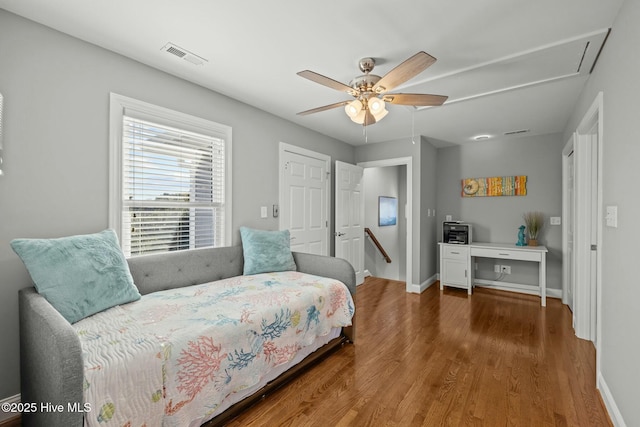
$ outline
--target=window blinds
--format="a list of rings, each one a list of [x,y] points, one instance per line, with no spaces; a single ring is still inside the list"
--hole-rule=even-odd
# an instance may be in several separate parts
[[[123,120],[122,157],[123,231],[122,245],[126,255],[134,255],[206,247],[224,246],[225,178],[225,140],[220,138],[131,116],[125,113]]]

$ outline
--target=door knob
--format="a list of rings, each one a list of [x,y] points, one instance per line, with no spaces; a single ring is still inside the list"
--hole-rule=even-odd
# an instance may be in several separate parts
[[[336,237],[341,237],[345,235],[346,235],[346,233],[340,232],[336,232],[334,233]]]

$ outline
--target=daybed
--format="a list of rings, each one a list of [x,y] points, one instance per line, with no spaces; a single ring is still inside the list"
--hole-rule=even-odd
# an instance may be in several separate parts
[[[83,363],[83,351],[77,329],[68,321],[40,294],[33,288],[21,289],[19,296],[20,312],[21,393],[22,403],[37,403],[37,410],[23,413],[22,421],[25,426],[71,427],[83,425],[83,387],[87,387]],[[134,257],[127,260],[133,280],[144,300],[146,295],[159,291],[182,288],[237,277],[243,275],[243,251],[241,246],[219,248],[200,249]],[[214,418],[203,425],[219,425],[229,420],[272,389],[279,386],[313,361],[347,341],[354,341],[354,325],[348,327],[344,327],[331,337],[315,340],[308,348],[301,350],[296,358],[287,364],[281,365],[252,389],[233,391],[241,400],[229,406],[217,408]],[[355,274],[350,264],[342,259],[294,252],[293,255],[298,272],[335,279],[345,283],[355,301]],[[100,408],[91,408],[87,416],[97,417]],[[43,404],[52,410],[43,412]]]

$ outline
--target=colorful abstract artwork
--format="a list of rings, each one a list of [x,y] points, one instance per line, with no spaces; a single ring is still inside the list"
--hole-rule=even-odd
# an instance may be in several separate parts
[[[500,177],[468,178],[462,179],[461,197],[481,197],[504,196],[525,196],[527,193],[526,183],[527,185],[527,176],[504,176]]]

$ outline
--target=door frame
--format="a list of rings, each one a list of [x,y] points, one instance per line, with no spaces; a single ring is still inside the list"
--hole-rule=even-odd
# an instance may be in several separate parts
[[[568,239],[569,231],[567,228],[568,225],[574,226],[574,218],[568,219],[570,211],[575,214],[575,208],[570,210],[568,188],[570,180],[569,172],[570,162],[575,161],[572,157],[576,143],[577,135],[574,131],[567,142],[562,152],[562,216],[563,220],[562,237],[562,247],[563,259],[567,260],[568,254]],[[566,261],[562,265],[562,284],[562,303],[569,306],[569,300],[568,289],[570,285],[569,280],[575,280],[575,271],[570,271]],[[570,307],[573,309],[575,302],[571,301]],[[575,315],[573,315],[573,326],[575,329]],[[572,270],[575,265],[573,261],[571,264]],[[575,288],[573,294],[575,296]]]
[[[574,286],[574,325],[577,336],[594,342],[596,350],[596,375],[600,376],[601,356],[602,330],[601,314],[602,310],[602,272],[603,192],[603,147],[604,143],[603,132],[603,93],[599,92],[577,127],[573,139],[574,149],[579,150],[588,143],[593,134],[597,134],[598,141],[596,171],[597,177],[596,184],[597,190],[595,218],[590,219],[596,226],[596,260],[595,289],[582,289],[582,297],[578,296],[579,288]],[[574,263],[576,274],[583,264],[585,258],[590,256],[590,252],[576,247],[574,251],[576,258]],[[576,223],[575,235],[576,241],[583,241],[590,238],[590,226],[578,227]],[[579,197],[584,200],[587,192],[592,191],[592,186],[588,183],[577,186],[575,193],[576,201]],[[582,168],[593,164],[592,152],[587,150],[582,158]],[[574,178],[574,182],[578,181],[580,175],[577,170],[580,165],[576,163],[576,172]],[[563,240],[566,239],[566,230],[563,230]],[[577,206],[575,212],[582,208]],[[587,298],[585,292],[589,294]],[[596,131],[592,132],[595,127]]]
[[[413,204],[412,197],[413,192],[412,167],[412,157],[403,157],[399,158],[395,158],[372,161],[360,162],[356,164],[364,168],[395,166],[406,166],[406,202],[405,214],[407,223],[406,228],[406,288],[406,292],[413,293],[420,293],[420,285],[413,286],[413,253],[412,249],[413,241],[413,221],[412,208]]]
[[[283,176],[284,166],[284,153],[288,152],[324,161],[326,170],[328,175],[325,181],[325,218],[327,218],[326,235],[326,253],[323,255],[329,255],[332,245],[330,234],[332,228],[331,217],[331,178],[331,156],[289,144],[281,141],[279,144],[279,187],[278,204],[280,209],[283,205],[284,197],[284,181]],[[282,215],[279,215],[278,222],[279,229],[282,230],[284,226],[282,222]]]

